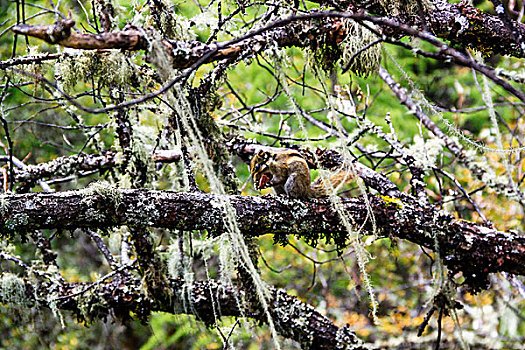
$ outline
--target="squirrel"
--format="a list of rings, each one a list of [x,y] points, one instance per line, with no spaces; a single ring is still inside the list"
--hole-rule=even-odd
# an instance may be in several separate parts
[[[270,187],[274,188],[277,194],[285,194],[294,198],[315,198],[329,195],[332,189],[348,183],[355,179],[355,175],[350,171],[341,171],[336,173],[326,180],[332,186],[327,186],[324,179],[317,179],[314,183],[310,184],[310,170],[308,164],[301,154],[295,150],[285,149],[276,151],[259,150],[252,159],[250,165],[250,172],[253,178],[254,184],[256,189],[262,189]]]

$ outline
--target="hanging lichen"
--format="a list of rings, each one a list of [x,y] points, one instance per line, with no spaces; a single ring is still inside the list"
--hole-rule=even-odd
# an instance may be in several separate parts
[[[269,326],[276,349],[280,349],[279,340],[273,319],[269,310],[269,303],[270,293],[251,259],[249,249],[243,237],[236,218],[236,211],[227,198],[222,196],[228,192],[214,169],[212,161],[206,149],[206,139],[197,121],[200,117],[199,112],[189,100],[187,87],[176,83],[174,88],[166,93],[164,99],[169,107],[173,110],[177,118],[177,122],[182,128],[186,134],[185,140],[178,140],[177,143],[185,143],[188,149],[192,150],[194,162],[198,163],[199,167],[209,184],[210,191],[218,196],[218,200],[213,202],[214,206],[223,212],[223,223],[227,229],[224,234],[227,238],[222,248],[229,250],[229,254],[220,254],[219,257],[227,257],[230,261],[221,261],[220,266],[232,266],[232,260],[234,266],[245,269],[253,281],[253,285],[259,302],[266,316],[266,320]],[[175,73],[171,67],[170,60],[159,41],[155,39],[158,35],[153,34],[150,40],[150,58],[152,62],[158,69],[164,81],[172,80]],[[233,276],[225,274],[230,270],[221,269],[221,278],[230,284]]]
[[[331,186],[329,179],[322,177],[327,175],[320,171],[319,175],[324,183],[328,184],[328,191],[333,195],[329,196],[332,206],[338,214],[348,236],[343,236],[344,242],[348,239],[356,254],[358,266],[362,276],[364,284],[370,297],[371,314],[375,323],[379,323],[376,314],[378,305],[368,272],[366,270],[366,265],[369,260],[369,254],[360,238],[361,230],[355,222],[352,216],[345,210],[340,197],[336,196],[336,189]],[[274,61],[276,76],[279,80],[285,93],[294,106],[296,119],[303,134],[308,138],[308,132],[301,115],[299,105],[293,96],[290,90],[283,69],[283,64],[275,55]],[[372,221],[372,234],[376,236],[376,227],[374,215],[367,197],[365,187],[360,180],[357,183],[367,207],[369,219]],[[312,68],[318,80],[323,88],[325,96],[329,96],[328,92],[324,83],[325,77],[315,64]],[[341,150],[344,156],[343,159],[351,159],[349,151],[349,147],[344,141],[341,145]],[[342,164],[344,168],[353,173],[353,177],[357,178],[354,166],[350,163],[348,164]],[[343,239],[339,237],[334,240],[340,250],[344,246]],[[329,108],[335,116],[335,108],[328,98]],[[342,133],[342,127],[339,123],[335,123],[335,129]],[[311,242],[317,242],[318,236],[314,235],[308,238]],[[330,236],[324,237],[329,241]]]
[[[347,36],[339,45],[342,51],[341,66],[351,71],[359,76],[365,77],[378,70],[381,59],[382,45],[378,40],[378,36],[361,24],[349,19],[343,21],[347,32]]]
[[[114,51],[99,53],[97,51],[75,50],[75,54],[70,56],[66,55],[57,62],[55,68],[55,75],[58,85],[67,92],[71,91],[78,82],[92,83],[93,80],[97,81],[100,86],[116,86],[120,88],[127,85],[131,87],[139,75],[134,74],[134,70],[122,52]]]
[[[181,15],[178,15],[174,10],[175,5],[172,4],[164,0],[158,0],[153,8],[156,11],[146,18],[145,25],[155,27],[166,37],[178,41],[190,41],[196,39],[196,35],[192,28],[193,22],[187,18]]]

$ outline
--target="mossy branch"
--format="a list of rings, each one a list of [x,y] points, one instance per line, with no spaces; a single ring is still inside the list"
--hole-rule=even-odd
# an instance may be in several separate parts
[[[70,191],[53,194],[38,193],[5,196],[8,204],[2,216],[2,231],[5,236],[12,236],[38,229],[72,229],[80,227],[103,228],[125,225],[144,227],[175,228],[181,230],[206,230],[213,235],[225,232],[224,214],[217,204],[228,199],[235,210],[240,231],[248,237],[270,234],[282,235],[293,234],[313,243],[324,239],[342,246],[347,239],[347,233],[336,211],[332,209],[330,199],[300,201],[283,196],[250,197],[246,196],[221,196],[209,194],[143,190],[114,190],[119,192],[119,206],[96,193],[87,194],[85,190]],[[436,248],[431,232],[438,232],[439,249],[448,268],[455,272],[461,271],[474,288],[486,286],[488,273],[501,271],[525,276],[525,236],[461,220],[457,220],[445,213],[436,211],[429,207],[422,207],[411,201],[403,200],[402,204],[385,201],[384,197],[368,196],[375,218],[375,224],[381,234],[408,240],[432,250]],[[343,208],[354,218],[356,226],[365,234],[372,232],[372,224],[369,219],[369,212],[362,198],[342,198]]]
[[[156,311],[193,314],[206,323],[214,324],[214,307],[221,309],[221,316],[248,317],[264,323],[266,318],[257,303],[245,303],[242,310],[238,302],[240,296],[246,295],[246,291],[239,287],[213,280],[195,281],[189,289],[184,280],[170,279],[163,286],[163,292],[171,296],[162,303],[156,303],[142,293],[140,278],[122,280],[118,278],[94,284],[82,283],[65,283],[49,298],[45,297],[49,292],[47,282],[37,282],[16,278],[16,291],[9,291],[10,294],[0,293],[0,302],[17,302],[20,294],[29,306],[52,307],[61,311],[71,311],[81,320],[103,319],[111,314],[124,319],[132,317],[144,318]],[[347,326],[339,327],[312,307],[283,291],[270,287],[272,308],[271,312],[276,325],[277,332],[283,337],[295,340],[305,349],[371,349],[364,346],[357,336]]]

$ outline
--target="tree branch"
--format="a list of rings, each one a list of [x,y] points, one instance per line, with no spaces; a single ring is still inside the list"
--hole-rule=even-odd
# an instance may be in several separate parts
[[[186,80],[190,73],[198,69],[201,65],[218,60],[229,59],[239,59],[253,56],[261,52],[269,46],[276,44],[281,47],[287,47],[291,46],[319,48],[320,42],[314,39],[323,37],[333,44],[340,42],[346,37],[347,33],[341,20],[343,18],[352,19],[361,24],[370,22],[382,28],[388,27],[400,33],[422,39],[433,45],[439,50],[438,55],[432,53],[432,57],[444,60],[450,59],[458,65],[472,68],[485,75],[506,90],[525,102],[525,93],[498,76],[493,68],[479,63],[440,41],[430,33],[415,29],[411,26],[393,19],[387,18],[374,17],[361,13],[326,11],[324,12],[311,12],[274,21],[265,26],[254,30],[232,40],[208,45],[195,42],[176,42],[164,40],[163,44],[172,59],[172,66],[181,68],[189,67],[186,71],[159,90],[135,100],[125,102],[119,105],[102,109],[92,109],[84,107],[68,98],[71,103],[81,109],[91,113],[100,113],[140,103],[164,93],[177,82]],[[34,26],[22,25],[13,27],[13,31],[20,34],[46,36],[42,33],[45,29],[53,32],[54,27],[61,27],[58,23],[53,26]],[[33,77],[52,85],[48,80],[33,74],[19,72]],[[61,31],[56,42],[60,43],[67,34]],[[397,41],[385,38],[385,42],[397,43]],[[422,54],[421,49],[415,52]]]
[[[322,239],[344,246],[349,234],[341,223],[339,214],[332,209],[330,199],[296,201],[284,196],[251,197],[247,196],[223,196],[200,193],[185,193],[164,191],[104,189],[97,191],[89,188],[85,190],[69,191],[53,194],[40,193],[4,196],[1,203],[2,221],[1,231],[6,235],[12,236],[36,229],[72,229],[80,227],[103,228],[125,225],[194,230],[207,229],[210,234],[217,235],[227,230],[224,220],[224,215],[217,203],[228,201],[234,208],[239,228],[244,235],[250,237],[272,233],[278,236],[294,234],[312,243]],[[428,207],[420,207],[409,199],[404,202],[387,197],[369,195],[369,200],[375,220],[375,225],[380,234],[408,240],[432,250],[436,250],[436,242],[448,268],[455,272],[461,271],[467,279],[467,283],[476,288],[486,287],[488,273],[502,271],[525,276],[525,236],[502,231],[462,220],[457,220],[452,216]],[[362,198],[341,198],[345,213],[353,219],[354,229],[364,234],[374,233],[367,206]]]
[[[116,166],[118,159],[116,151],[107,151],[100,154],[90,154],[82,153],[69,156],[59,157],[51,161],[34,165],[26,165],[24,168],[15,170],[14,177],[16,183],[25,183],[30,186],[34,183],[45,178],[57,178],[77,174],[82,171],[101,171]],[[152,157],[154,161],[162,163],[169,163],[179,161],[181,156],[180,151],[174,150],[158,150]],[[0,161],[8,161],[8,156],[0,156]]]
[[[489,14],[469,5],[465,2],[454,4],[442,1],[432,3],[424,12],[424,17],[405,14],[393,17],[398,22],[424,30],[425,23],[430,32],[442,39],[448,40],[454,45],[459,45],[464,48],[473,48],[487,55],[494,54],[509,55],[520,58],[525,57],[525,46],[523,38],[525,38],[525,25],[512,20],[513,28],[508,26],[500,17]],[[383,27],[385,36],[402,36],[406,33],[393,27]]]
[[[433,4],[423,11],[424,17],[405,13],[389,18],[400,24],[417,28],[423,31],[428,31],[440,38],[451,41],[455,45],[459,45],[465,48],[473,48],[481,52],[515,56],[521,58],[525,57],[525,25],[511,20],[512,27],[500,17],[482,11],[465,3],[453,4],[442,1]],[[75,22],[69,19],[50,25],[17,25],[12,28],[13,32],[38,38],[52,44],[81,49],[115,49],[138,50],[148,49],[144,31],[131,26],[119,32],[96,34],[81,34],[71,30]],[[310,35],[331,33],[335,42],[341,41],[341,37],[346,35],[340,24],[332,21],[332,23],[323,23],[313,26],[297,23],[274,31],[274,41],[281,46],[293,46],[305,41]],[[181,52],[180,58],[173,63],[178,68],[188,67],[208,49],[198,41],[185,43],[166,40],[164,44]],[[218,51],[213,61],[237,56],[248,49],[256,51],[266,45],[266,39],[259,37],[252,42],[244,42]],[[409,34],[401,26],[393,26],[387,23],[378,23],[385,35],[397,37]],[[365,4],[361,1],[350,1],[356,8],[364,8],[376,14],[385,15],[376,1]],[[192,51],[188,56],[188,49]]]
[[[152,312],[158,311],[191,314],[196,316],[207,324],[214,324],[216,316],[248,317],[264,323],[266,316],[258,303],[252,303],[245,300],[239,308],[246,293],[242,288],[214,280],[196,281],[189,285],[184,280],[170,279],[163,286],[163,293],[170,296],[161,303],[155,302],[144,294],[140,278],[114,278],[113,280],[96,282],[92,284],[82,283],[62,283],[59,288],[55,285],[55,295],[49,295],[50,287],[47,282],[28,281],[20,279],[18,283],[24,283],[25,291],[24,305],[37,304],[44,307],[55,307],[61,310],[73,312],[80,320],[102,319],[112,314],[125,319],[130,317],[133,313],[142,318],[147,317]],[[322,315],[311,306],[288,294],[284,291],[269,287],[269,302],[273,306],[270,310],[277,332],[283,337],[295,340],[305,349],[367,349],[348,326],[338,327],[326,317]],[[0,295],[0,302],[13,302],[8,296]],[[220,309],[220,315],[215,314]]]
[[[525,47],[524,43],[525,33],[525,24],[510,20],[506,21],[503,17],[490,14],[471,6],[465,1],[458,3],[449,3],[445,1],[434,1],[416,13],[409,13],[405,10],[399,15],[389,17],[397,22],[414,27],[422,31],[429,31],[439,38],[451,41],[454,45],[458,45],[464,48],[473,48],[485,54],[494,54],[509,55],[517,57],[525,57]],[[348,8],[363,9],[377,16],[388,16],[385,4],[377,0],[341,0],[336,2],[340,11]],[[381,26],[386,36],[402,36],[408,34],[398,28],[387,26]],[[332,6],[331,1],[325,0],[313,0],[317,3]],[[402,1],[400,6],[406,5],[408,7],[413,6],[408,2],[404,5]]]
[[[92,49],[112,49],[141,50],[147,48],[147,42],[144,36],[144,32],[134,28],[130,28],[117,32],[94,34],[89,34],[77,33],[71,29],[75,24],[75,20],[68,19],[59,21],[52,25],[29,25],[23,24],[15,26],[12,29],[15,33],[37,38],[51,44],[57,44],[66,47],[91,50]]]
[[[421,106],[409,96],[408,92],[397,83],[384,67],[380,67],[378,73],[381,78],[388,86],[403,105],[407,107],[414,116],[419,119],[422,124],[438,138],[444,141],[445,145],[454,155],[461,162],[479,179],[485,182],[489,187],[494,188],[500,193],[505,193],[509,196],[517,198],[520,203],[525,204],[525,197],[521,190],[517,187],[510,186],[508,183],[504,183],[495,178],[488,181],[486,175],[487,170],[474,160],[476,159],[468,158],[462,146],[451,137],[441,130],[439,126],[432,121],[424,112]]]

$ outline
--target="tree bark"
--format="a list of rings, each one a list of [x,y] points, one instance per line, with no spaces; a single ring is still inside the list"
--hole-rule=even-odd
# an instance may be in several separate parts
[[[396,16],[384,16],[393,20],[393,22],[428,31],[440,38],[465,48],[473,48],[483,53],[509,55],[521,58],[525,57],[525,25],[515,21],[507,23],[500,17],[489,14],[466,4],[450,4],[446,2],[438,2],[425,9],[424,16],[404,13]],[[221,49],[210,58],[208,62],[230,58],[237,58],[246,55],[247,51],[259,52],[274,43],[282,47],[316,45],[314,38],[329,34],[334,44],[343,40],[346,35],[343,25],[339,20],[329,19],[318,21],[298,17],[298,21],[293,21],[285,26],[270,28],[262,35],[256,35]],[[35,37],[52,44],[81,49],[113,49],[142,50],[147,49],[148,43],[144,31],[133,27],[117,32],[97,34],[83,34],[70,30],[75,21],[67,20],[51,25],[17,25],[12,29],[15,33]],[[216,44],[209,45],[198,42],[181,42],[166,40],[163,43],[170,52],[179,52],[173,58],[173,66],[177,68],[188,67],[206,53],[214,49]],[[409,35],[401,26],[392,25],[386,23],[377,23],[384,35],[398,37]],[[357,9],[364,7],[382,15],[386,15],[376,1],[365,4],[358,1],[349,1],[347,5],[341,2],[343,7],[350,5]]]
[[[14,236],[31,230],[44,229],[106,228],[122,225],[145,227],[174,228],[182,230],[206,230],[214,236],[225,232],[224,213],[220,208],[225,201],[234,208],[239,229],[245,236],[250,237],[273,233],[277,240],[288,234],[294,234],[312,243],[322,239],[344,246],[349,234],[341,223],[340,216],[332,207],[330,199],[308,200],[295,200],[285,196],[250,197],[146,190],[120,190],[109,186],[105,188],[70,191],[52,194],[38,193],[15,195],[5,195],[0,204],[2,223],[1,229],[4,235]],[[525,276],[525,236],[503,231],[477,224],[455,219],[442,211],[436,211],[429,207],[421,207],[409,199],[402,201],[389,197],[367,195],[375,222],[371,220],[364,198],[347,198],[341,199],[345,212],[353,221],[355,230],[363,234],[373,234],[373,226],[377,227],[377,234],[405,239],[430,249],[439,250],[448,268],[455,272],[462,272],[473,289],[486,287],[488,273],[501,271]]]
[[[171,313],[181,313],[194,315],[200,320],[209,325],[213,325],[216,317],[227,316],[251,318],[259,322],[265,323],[266,317],[259,304],[248,302],[244,297],[247,292],[240,287],[213,280],[196,281],[189,285],[184,280],[170,279],[162,286],[163,292],[170,296],[162,304],[151,300],[145,293],[140,278],[127,278],[123,279],[119,277],[93,283],[64,283],[59,286],[53,285],[51,296],[49,282],[26,281],[18,278],[18,283],[23,283],[24,296],[17,295],[17,303],[27,305],[37,305],[43,307],[55,307],[60,310],[73,312],[80,321],[102,319],[112,314],[125,319],[131,317],[132,313],[143,319],[147,318],[152,312],[161,311]],[[284,291],[269,287],[270,297],[268,301],[272,306],[270,313],[275,324],[276,330],[281,336],[297,341],[305,349],[368,349],[348,326],[339,327],[318,312],[311,306],[288,294]],[[13,302],[12,297],[1,294],[0,303]]]

